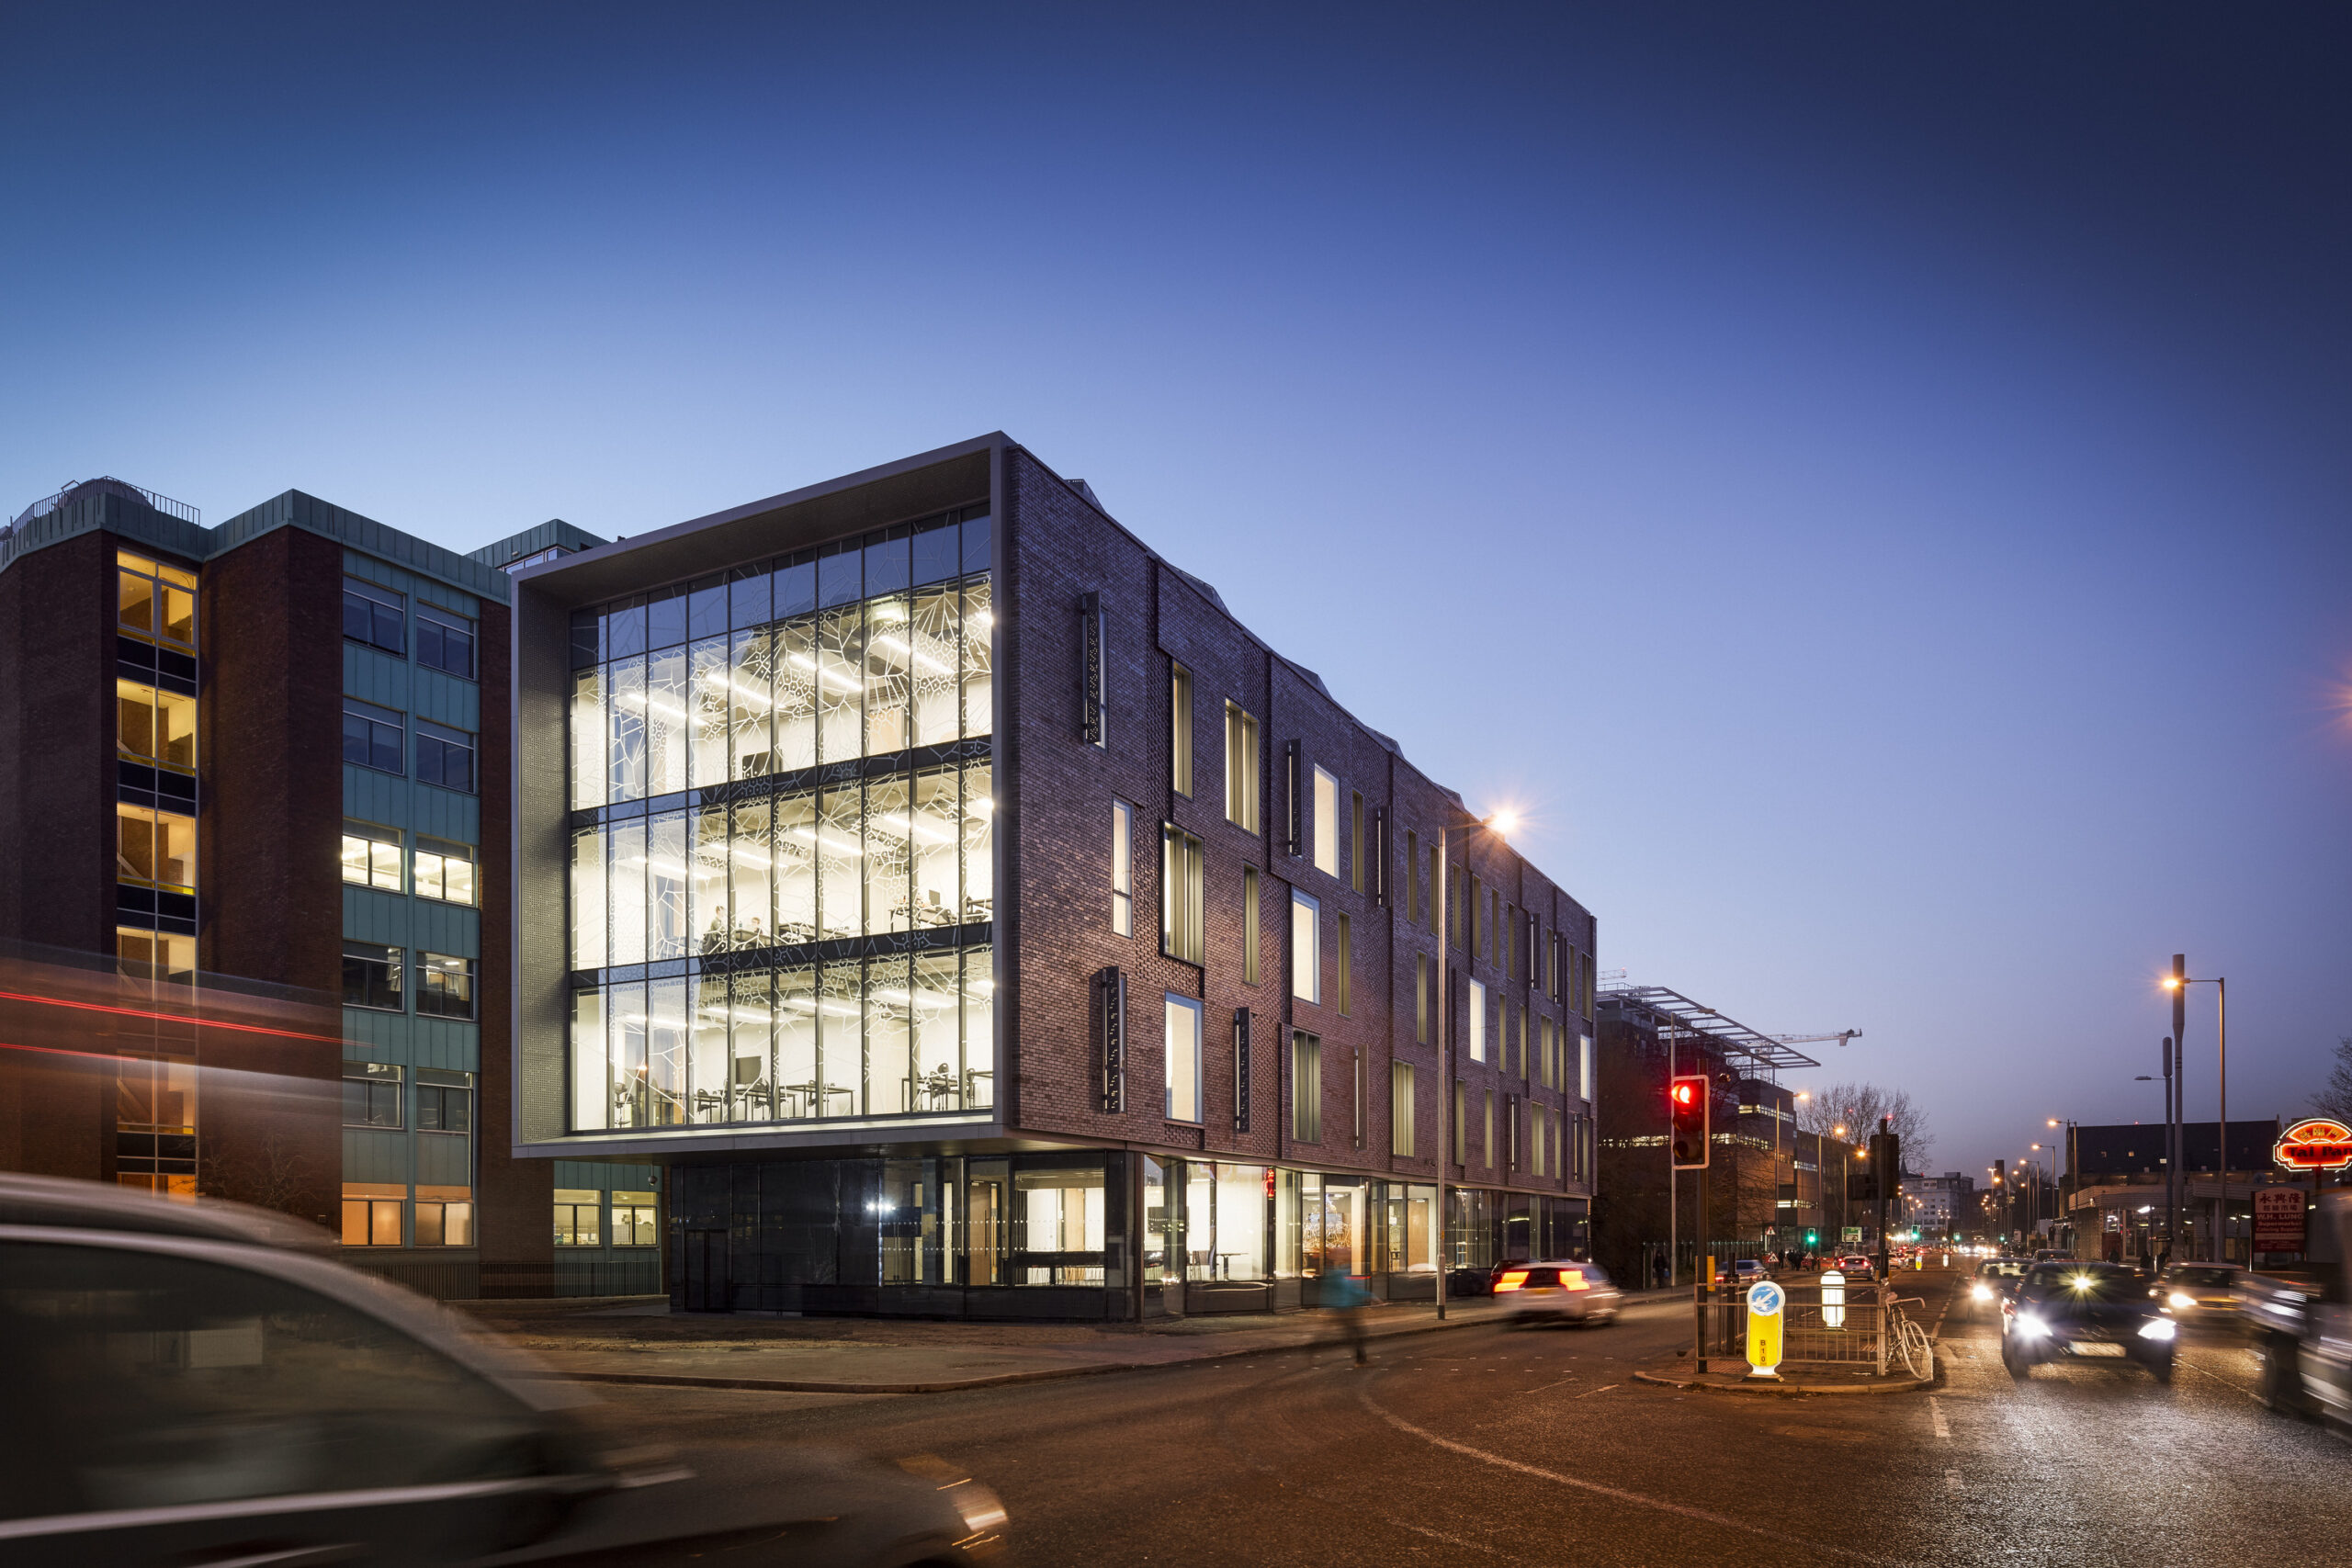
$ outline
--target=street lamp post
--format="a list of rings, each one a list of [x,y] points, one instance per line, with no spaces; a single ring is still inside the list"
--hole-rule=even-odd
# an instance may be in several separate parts
[[[2176,1026],[2175,1060],[2177,1066],[2185,1055],[2185,1041],[2180,1032],[2185,1022],[2184,1000],[2188,986],[2211,983],[2218,987],[2218,1068],[2219,1136],[2218,1161],[2219,1194],[2215,1202],[2212,1244],[2215,1263],[2227,1263],[2226,1228],[2230,1156],[2227,1142],[2226,977],[2193,978],[2186,975],[2184,957],[2176,954],[2174,972],[2165,977],[2165,986],[2174,992]]]

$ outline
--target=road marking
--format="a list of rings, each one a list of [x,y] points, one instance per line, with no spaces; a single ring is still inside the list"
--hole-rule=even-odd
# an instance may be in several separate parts
[[[1572,1376],[1551,1384],[1540,1385],[1536,1388],[1525,1391],[1530,1393],[1547,1391],[1564,1385],[1568,1382],[1577,1381]]]
[[[1928,1401],[1935,1436],[1939,1439],[1950,1440],[1951,1433],[1947,1419],[1936,1396],[1930,1395]]]
[[[1744,1519],[1633,1492],[1534,1466],[1450,1439],[1402,1419],[1372,1402],[1368,1389],[1359,1388],[1359,1403],[1391,1427],[1439,1448],[1488,1464],[1566,1486],[1792,1546],[1804,1548],[1816,1556],[1832,1556],[1888,1568],[1903,1568],[1895,1561],[1875,1557],[1809,1537],[1788,1534],[1758,1526]]]
[[[1577,1399],[1588,1397],[1623,1386],[1612,1384],[1589,1391],[1586,1393],[1574,1396]]]
[[[1957,1495],[1964,1489],[1961,1472],[1954,1469],[1946,1471],[1945,1477],[1948,1495]]]

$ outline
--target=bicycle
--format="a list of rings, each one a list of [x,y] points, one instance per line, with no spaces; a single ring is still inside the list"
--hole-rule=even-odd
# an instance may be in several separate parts
[[[1889,1317],[1890,1350],[1901,1362],[1906,1372],[1915,1379],[1924,1380],[1934,1376],[1933,1346],[1924,1326],[1905,1315],[1900,1309],[1905,1299],[1922,1305],[1926,1304],[1922,1298],[1891,1298],[1886,1305]]]

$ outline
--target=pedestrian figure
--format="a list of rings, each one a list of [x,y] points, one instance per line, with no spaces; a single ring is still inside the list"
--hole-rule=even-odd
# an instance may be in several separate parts
[[[1337,1324],[1340,1341],[1351,1347],[1354,1365],[1367,1365],[1369,1292],[1340,1265],[1328,1267],[1320,1277],[1322,1305],[1338,1311]]]
[[[1665,1288],[1668,1282],[1668,1272],[1667,1260],[1660,1255],[1654,1258],[1653,1268],[1654,1285],[1657,1288]]]

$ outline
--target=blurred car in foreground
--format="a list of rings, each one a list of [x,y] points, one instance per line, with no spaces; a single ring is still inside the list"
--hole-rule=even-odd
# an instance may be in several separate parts
[[[2234,1266],[2194,1263],[2171,1265],[2163,1270],[2154,1284],[2156,1297],[2183,1325],[2234,1326],[2238,1320],[2237,1285],[2244,1271]]]
[[[2239,1312],[2262,1359],[2258,1387],[2264,1402],[2283,1414],[2315,1418],[2352,1431],[2352,1191],[2335,1190],[2322,1194],[2308,1218],[2309,1229],[2302,1268],[2294,1275],[2246,1272],[2236,1286]]]
[[[2139,1276],[2129,1269],[2107,1263],[2046,1262],[2030,1266],[2004,1310],[2001,1359],[2013,1378],[2023,1382],[2036,1365],[2057,1359],[2122,1368],[2143,1366],[2163,1383],[2171,1380],[2177,1346],[2177,1325],[2149,1294]]]
[[[334,1261],[325,1235],[288,1219],[230,1205],[188,1205],[86,1183],[0,1175],[0,1333],[11,1371],[0,1383],[0,1559],[17,1568],[49,1565],[296,1568],[315,1564],[666,1565],[692,1561],[905,1568],[978,1562],[1001,1553],[1004,1512],[986,1488],[933,1461],[906,1471],[781,1448],[761,1453],[753,1474],[731,1453],[724,1485],[697,1476],[692,1456],[616,1452],[581,1415],[583,1395],[422,1297]]]
[[[1603,1269],[1589,1262],[1564,1261],[1515,1265],[1502,1273],[1495,1283],[1496,1297],[1505,1305],[1516,1326],[1547,1321],[1597,1325],[1613,1321],[1622,1307],[1622,1294]]]

